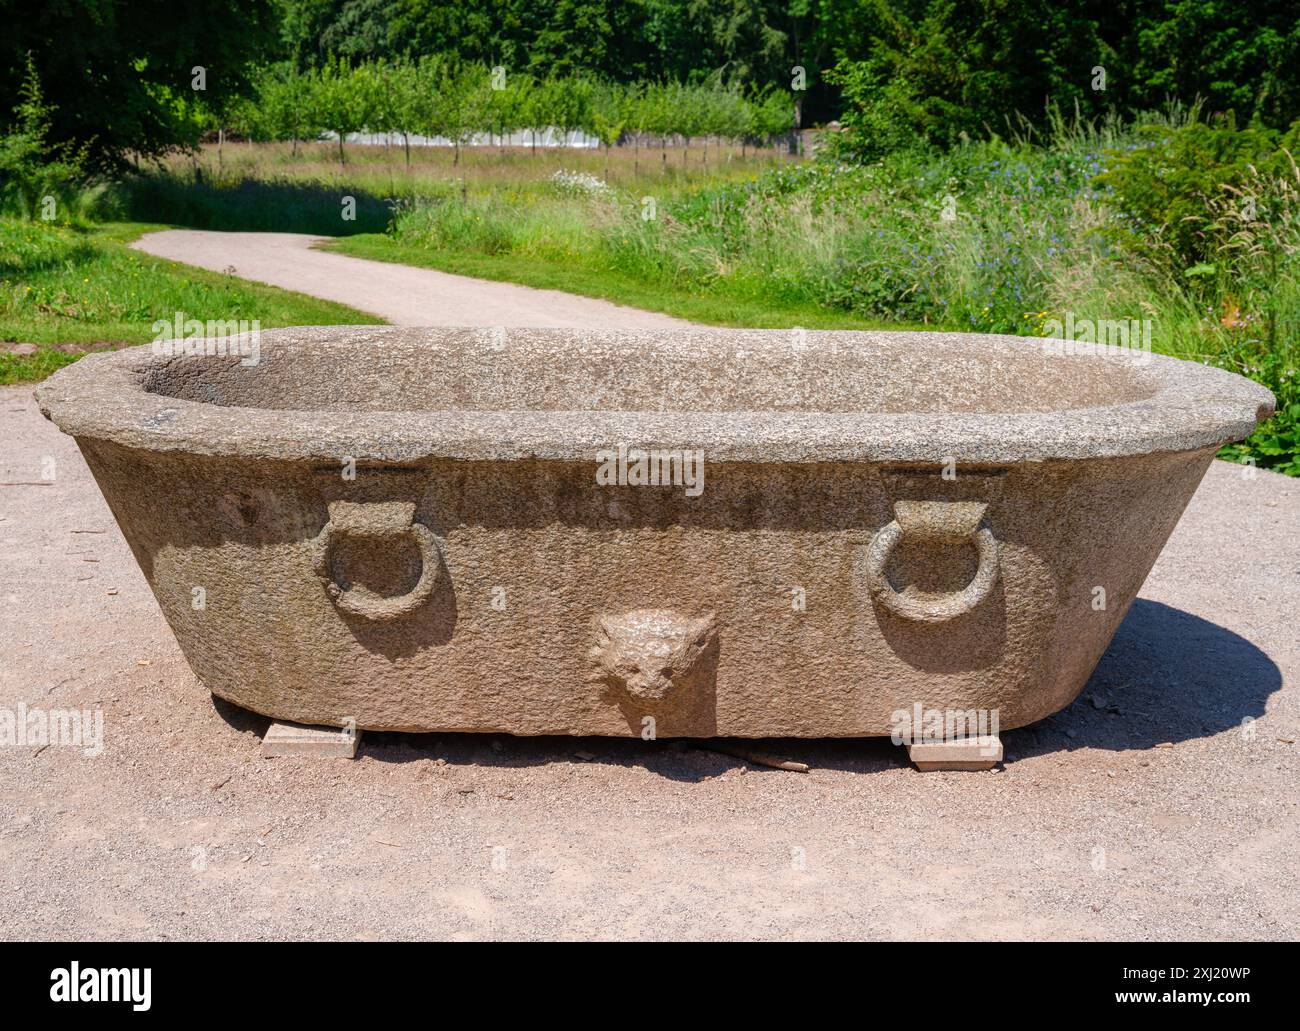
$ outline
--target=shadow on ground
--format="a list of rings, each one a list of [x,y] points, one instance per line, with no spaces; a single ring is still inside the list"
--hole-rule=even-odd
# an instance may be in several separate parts
[[[1002,734],[1007,761],[1084,747],[1118,751],[1151,749],[1159,744],[1209,736],[1241,726],[1244,719],[1263,716],[1268,696],[1281,687],[1281,672],[1265,653],[1242,637],[1215,624],[1161,603],[1138,599],[1078,700],[1061,712],[1032,726]],[[907,765],[906,751],[885,738],[662,741],[591,737],[514,737],[503,734],[419,734],[367,732],[361,743],[361,753],[378,761],[396,763],[435,759],[457,766],[523,767],[576,761],[642,768],[671,780],[697,782],[718,776],[731,768],[746,764],[752,771],[791,776],[728,753],[749,752],[805,763],[813,768],[870,774]],[[216,711],[235,729],[263,734],[269,720],[215,698]]]
[[[1282,687],[1282,675],[1276,664],[1250,641],[1216,624],[1159,602],[1137,599],[1078,700],[1058,714],[1029,727],[1007,733],[1003,738],[1008,758],[1031,756],[1066,748],[1088,747],[1119,751],[1148,749],[1162,743],[1206,737],[1240,727],[1245,719],[1263,716],[1268,696]]]
[[[114,207],[113,215],[135,221],[167,224],[198,229],[237,231],[287,232],[334,236],[384,232],[391,215],[390,202],[357,187],[292,181],[241,180],[215,183],[160,174],[146,173],[124,179],[105,203]]]

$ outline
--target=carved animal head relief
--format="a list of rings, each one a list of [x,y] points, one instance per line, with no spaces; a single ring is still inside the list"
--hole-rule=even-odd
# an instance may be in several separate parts
[[[700,670],[706,655],[716,640],[716,620],[712,613],[702,617],[688,617],[669,609],[640,609],[616,616],[600,616],[597,643],[590,654],[597,666],[597,678],[623,685],[630,694],[647,702],[662,701],[692,679]]]

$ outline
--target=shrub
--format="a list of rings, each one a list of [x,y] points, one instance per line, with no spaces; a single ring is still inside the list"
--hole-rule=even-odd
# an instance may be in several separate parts
[[[1124,149],[1108,153],[1108,167],[1096,179],[1110,194],[1110,201],[1126,222],[1113,237],[1118,243],[1181,273],[1211,261],[1221,241],[1211,232],[1205,215],[1210,205],[1222,197],[1226,188],[1239,190],[1255,173],[1278,174],[1284,171],[1287,159],[1277,133],[1257,124],[1238,130],[1230,117],[1211,124],[1194,119],[1181,126],[1149,125],[1139,128],[1139,139]],[[1300,122],[1290,131],[1292,139],[1300,135]]]
[[[15,123],[0,139],[0,190],[14,198],[28,217],[35,218],[44,197],[65,193],[85,177],[86,148],[74,149],[70,144],[52,145],[48,140],[50,117],[55,109],[45,102],[32,57],[28,55],[24,79],[19,92],[20,102],[14,109]]]

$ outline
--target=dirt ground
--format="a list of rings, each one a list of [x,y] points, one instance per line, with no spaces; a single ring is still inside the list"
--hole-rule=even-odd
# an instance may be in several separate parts
[[[663,742],[367,734],[356,761],[259,758],[264,719],[215,701],[192,676],[73,442],[41,418],[26,387],[0,390],[0,708],[103,708],[104,752],[93,758],[74,746],[0,746],[0,936],[7,939],[866,938],[1296,939],[1300,915],[1300,617],[1300,482],[1216,462],[1084,695],[1066,711],[1031,728],[1005,733],[1006,766],[991,773],[916,773],[887,741],[767,741],[765,749],[812,765],[809,775],[761,769],[729,756]]]
[[[379,317],[392,324],[408,326],[662,328],[690,325],[669,315],[639,310],[599,299],[358,258],[314,249],[325,237],[287,233],[228,232],[204,230],[166,230],[145,235],[131,246],[153,255],[217,271],[229,271],[241,277],[341,303]]]

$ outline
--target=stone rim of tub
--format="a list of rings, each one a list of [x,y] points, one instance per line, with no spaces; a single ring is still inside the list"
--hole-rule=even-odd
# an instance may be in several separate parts
[[[1152,353],[1138,365],[1131,355],[1042,356],[1044,360],[1119,362],[1153,392],[1149,397],[1110,405],[1029,412],[705,411],[398,410],[390,411],[264,408],[213,404],[151,392],[144,387],[145,374],[155,363],[175,360],[144,346],[88,355],[51,376],[34,391],[42,413],[68,434],[150,451],[272,460],[337,461],[341,455],[368,462],[410,463],[433,459],[476,461],[595,461],[596,452],[622,443],[639,448],[702,448],[707,461],[746,463],[934,463],[949,458],[961,463],[996,464],[1123,457],[1215,447],[1246,437],[1275,411],[1275,398],[1265,387],[1225,370]],[[591,339],[628,348],[673,346],[674,336],[696,346],[710,334],[741,335],[753,347],[790,348],[792,330],[591,331],[511,330],[516,344]],[[390,340],[394,347],[419,347],[419,334],[484,333],[480,330],[371,327],[300,327],[261,333],[264,343],[340,346]],[[807,331],[806,338],[817,341],[834,334],[847,344],[902,337],[919,346],[936,339],[951,347],[955,338],[991,349],[1032,347],[1042,339],[992,335],[890,331]]]

